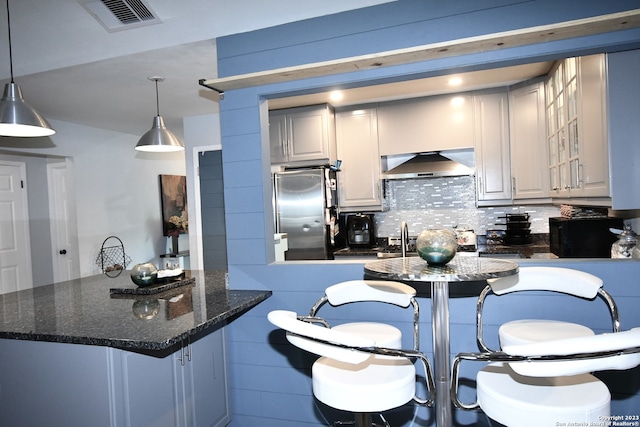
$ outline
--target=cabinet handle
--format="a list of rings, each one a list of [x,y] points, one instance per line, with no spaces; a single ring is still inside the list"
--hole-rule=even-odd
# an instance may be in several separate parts
[[[183,346],[181,342],[181,354],[178,358],[181,364],[181,366],[183,366],[185,365],[184,356],[184,344]]]
[[[287,158],[289,155],[289,144],[291,139],[292,129],[292,124],[290,120],[292,120],[285,117],[284,122],[284,126],[285,126],[283,134],[284,135],[283,144],[284,154]]]
[[[514,177],[512,177],[512,189],[514,193],[516,190],[516,178]]]
[[[578,164],[578,168],[576,168],[576,188],[581,188],[581,178],[580,178],[582,174],[581,173],[581,169],[583,168],[583,164]]]
[[[181,343],[181,354],[178,358],[182,366],[186,365],[185,364],[185,350],[184,339]],[[190,337],[187,337],[187,343],[186,347],[187,349],[186,356],[186,360],[190,362],[191,358]]]

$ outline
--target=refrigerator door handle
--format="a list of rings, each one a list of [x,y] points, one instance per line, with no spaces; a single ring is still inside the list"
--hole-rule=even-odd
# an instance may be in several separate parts
[[[275,174],[273,179],[274,183],[273,202],[275,229],[275,233],[280,233],[281,227],[281,222],[279,209],[278,196],[279,187],[278,184],[278,176]]]

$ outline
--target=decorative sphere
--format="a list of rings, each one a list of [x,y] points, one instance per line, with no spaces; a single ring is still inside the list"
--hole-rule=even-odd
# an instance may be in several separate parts
[[[138,264],[133,267],[131,271],[131,280],[137,285],[143,287],[153,285],[157,279],[158,271],[156,267],[153,263],[145,263],[141,264]]]
[[[452,230],[444,229],[438,229],[436,230],[425,230],[420,233],[416,241],[416,248],[419,255],[422,259],[426,260],[429,265],[437,266],[446,264],[454,258],[457,248],[457,239],[456,235]]]

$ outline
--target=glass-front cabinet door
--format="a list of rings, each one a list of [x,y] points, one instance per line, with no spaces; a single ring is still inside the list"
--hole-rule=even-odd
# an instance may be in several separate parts
[[[607,176],[608,164],[607,158],[605,61],[603,54],[578,58],[569,58],[558,62],[549,74],[545,84],[545,101],[547,125],[547,141],[549,152],[549,166],[550,188],[552,197],[609,197]]]
[[[580,162],[580,146],[579,135],[577,99],[578,97],[577,69],[576,58],[570,58],[565,61],[565,85],[566,107],[566,130],[568,154],[567,160],[568,164],[568,176],[565,182],[568,182],[569,190],[579,188],[580,186],[579,166]]]
[[[558,129],[557,116],[556,112],[557,108],[555,85],[557,78],[559,68],[563,68],[561,63],[554,72],[550,74],[545,86],[545,108],[547,123],[547,137],[549,166],[550,184],[550,191],[555,191],[559,188],[560,184],[558,162],[559,164],[558,145]]]
[[[579,166],[579,144],[577,102],[577,70],[575,58],[570,58],[557,64],[555,68],[550,74],[546,84],[546,98],[547,134],[549,150],[549,168],[551,192],[553,196],[569,196],[571,188],[579,188],[579,181],[577,173]]]

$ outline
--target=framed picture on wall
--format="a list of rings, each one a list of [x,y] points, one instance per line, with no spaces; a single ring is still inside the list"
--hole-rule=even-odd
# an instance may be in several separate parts
[[[160,175],[160,181],[161,203],[163,226],[163,235],[176,237],[182,234],[188,233],[188,216],[186,182],[186,176],[174,175]]]

